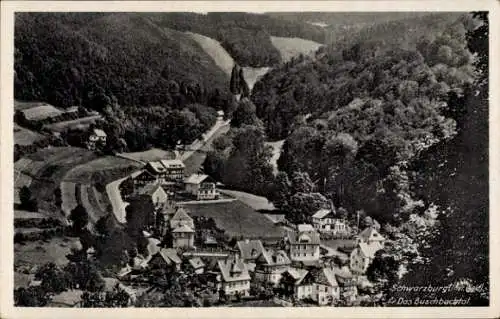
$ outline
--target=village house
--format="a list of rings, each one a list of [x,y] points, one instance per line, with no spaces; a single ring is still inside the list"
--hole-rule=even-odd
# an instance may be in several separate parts
[[[315,269],[309,272],[314,278],[314,287],[313,292],[312,299],[320,305],[324,305],[331,304],[336,300],[340,299],[340,288],[335,275],[335,269],[330,267],[326,267],[319,269]]]
[[[298,269],[289,269],[282,274],[282,278],[280,282],[280,287],[289,295],[293,294],[294,300],[301,300],[308,299],[320,305],[332,304],[336,300],[340,299],[340,288],[335,276],[335,270],[330,267],[325,267],[321,268],[314,268],[310,270]]]
[[[184,177],[184,172],[185,166],[183,162],[181,160],[177,159],[171,159],[167,160],[162,160],[160,161],[166,171],[166,176],[165,174],[166,181],[170,180],[171,181],[182,181]]]
[[[173,217],[169,220],[170,228],[172,235],[172,244],[174,248],[194,248],[194,236],[195,232],[193,219],[188,215],[184,208],[180,207],[176,212]]]
[[[352,302],[356,299],[358,294],[357,285],[357,281],[351,272],[347,267],[340,269],[335,267],[335,275],[338,283],[340,287],[340,298],[348,302]]]
[[[169,268],[176,271],[180,271],[180,267],[182,262],[175,249],[169,248],[161,248],[156,254],[152,256],[148,263],[149,268],[154,269],[165,269]]]
[[[308,272],[306,269],[296,268],[292,268],[290,267],[281,274],[281,277],[278,285],[284,295],[290,297],[294,297],[299,295],[299,291],[298,291],[301,281],[305,276]]]
[[[150,184],[155,184],[159,182],[159,180],[156,175],[155,175],[148,170],[143,170],[141,173],[133,178],[134,186],[135,187],[141,187]]]
[[[353,272],[359,274],[365,273],[372,261],[375,257],[375,255],[379,250],[383,249],[385,238],[381,236],[375,228],[371,227],[368,227],[360,233],[356,238],[357,245],[350,255],[350,267]]]
[[[255,269],[256,263],[257,258],[264,252],[265,252],[265,248],[260,240],[252,240],[246,239],[237,242],[236,248],[238,249],[240,258],[246,263],[250,271],[252,271]]]
[[[89,132],[87,141],[86,142],[87,148],[91,150],[95,150],[96,149],[98,145],[104,145],[106,144],[107,136],[105,132],[103,130],[99,129],[94,129]]]
[[[289,232],[286,239],[288,242],[290,254],[290,258],[292,261],[305,262],[318,261],[320,257],[320,237],[318,232],[314,230],[312,226],[307,224],[303,225],[298,225],[298,232]]]
[[[369,245],[373,244],[377,245],[382,249],[384,245],[385,239],[375,228],[370,226],[366,228],[360,233],[356,236],[356,243],[365,243]]]
[[[229,258],[224,260],[218,260],[217,263],[220,274],[217,278],[218,283],[217,286],[218,289],[223,291],[228,296],[233,296],[238,293],[242,296],[248,296],[250,289],[250,281],[251,279],[248,270],[247,266],[237,255],[233,258]]]
[[[193,174],[185,180],[185,190],[198,199],[196,200],[209,200],[217,198],[220,195],[217,190],[215,182],[212,178],[207,175],[201,174]]]
[[[195,274],[203,274],[205,270],[205,264],[201,259],[200,257],[193,257],[188,260],[188,264],[189,268],[193,270]]]
[[[320,232],[332,234],[337,236],[340,235],[349,235],[349,228],[344,221],[336,217],[336,213],[334,209],[319,209],[312,217],[312,222],[315,229]]]
[[[167,170],[162,164],[160,161],[151,161],[146,164],[145,169],[148,172],[155,177],[155,182],[157,182],[161,184],[165,184],[167,177]]]
[[[279,284],[281,278],[281,274],[288,269],[291,264],[291,262],[285,251],[281,250],[264,250],[256,260],[255,274],[255,278],[262,281],[271,283],[276,286]]]
[[[143,186],[135,191],[129,198],[142,199],[151,200],[155,207],[158,208],[162,206],[166,203],[168,199],[168,195],[161,186],[160,184],[148,184]]]
[[[128,295],[129,298],[128,303],[129,306],[136,302],[138,295],[136,290],[132,288],[122,284],[118,279],[114,278],[106,277],[108,278],[103,278],[105,286],[104,287],[104,291],[100,293],[106,294],[104,293],[109,292],[116,290],[124,292]]]

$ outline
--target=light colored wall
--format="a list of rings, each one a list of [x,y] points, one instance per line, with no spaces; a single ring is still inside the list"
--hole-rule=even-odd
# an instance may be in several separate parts
[[[291,259],[295,261],[311,261],[318,260],[320,256],[320,250],[319,245],[301,244],[293,244],[292,246],[291,244],[290,255]]]
[[[240,292],[240,294],[244,295],[248,295],[250,288],[250,280],[242,280],[244,281],[224,282],[222,285],[224,292],[228,295],[235,294],[236,292]]]

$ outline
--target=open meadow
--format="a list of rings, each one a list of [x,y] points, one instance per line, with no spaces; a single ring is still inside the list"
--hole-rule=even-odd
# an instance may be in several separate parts
[[[282,237],[285,231],[280,227],[275,226],[267,217],[251,208],[251,207],[237,200],[236,201],[223,203],[211,203],[185,206],[192,216],[197,216],[212,217],[218,226],[223,229],[231,236],[241,236],[249,238],[258,238],[256,237],[269,238]]]
[[[284,62],[288,62],[294,57],[296,57],[301,54],[308,55],[313,53],[320,48],[323,44],[308,40],[299,38],[281,37],[271,36],[271,41],[272,43],[280,53]]]
[[[126,158],[136,161],[140,162],[144,162],[144,163],[152,161],[157,161],[163,159],[174,159],[176,154],[172,151],[166,151],[161,149],[155,148],[151,149],[146,151],[140,152],[122,153],[118,154],[119,157]]]
[[[30,145],[36,142],[45,138],[45,136],[41,134],[22,127],[14,123],[14,144],[23,145]]]

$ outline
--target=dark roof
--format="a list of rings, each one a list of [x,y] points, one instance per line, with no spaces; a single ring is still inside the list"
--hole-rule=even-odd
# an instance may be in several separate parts
[[[237,242],[237,247],[239,250],[241,258],[245,260],[254,260],[260,256],[265,250],[263,245],[261,241],[259,240],[243,240]]]
[[[226,282],[236,281],[243,280],[250,280],[250,274],[249,276],[247,265],[241,259],[235,260],[228,259],[230,260],[218,260],[218,266],[222,276],[222,279]]]
[[[181,263],[181,259],[180,258],[177,254],[176,250],[171,248],[162,248],[156,255],[160,257],[169,265],[173,264],[171,263],[179,264]]]
[[[139,175],[138,175],[133,178],[136,179],[137,179],[141,177],[147,177],[151,179],[156,179],[156,177],[147,170],[142,171]]]
[[[282,250],[264,250],[258,258],[257,261],[266,265],[288,265],[292,263],[286,253]]]

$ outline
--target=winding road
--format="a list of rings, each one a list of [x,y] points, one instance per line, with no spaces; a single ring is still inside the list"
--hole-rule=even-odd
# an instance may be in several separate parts
[[[220,118],[219,118],[212,128],[203,135],[203,139],[194,142],[189,148],[189,150],[180,155],[180,159],[184,162],[189,159],[192,166],[200,166],[203,162],[205,154],[197,151],[206,151],[214,139],[228,131],[230,127],[230,120],[224,121]],[[140,174],[142,170],[133,173],[120,179],[114,181],[106,185],[106,192],[112,206],[113,212],[119,222],[124,224],[126,221],[126,213],[125,209],[128,203],[124,202],[120,194],[119,186],[123,181],[129,177],[134,177]],[[185,170],[188,171],[198,170],[200,167],[190,167]]]

